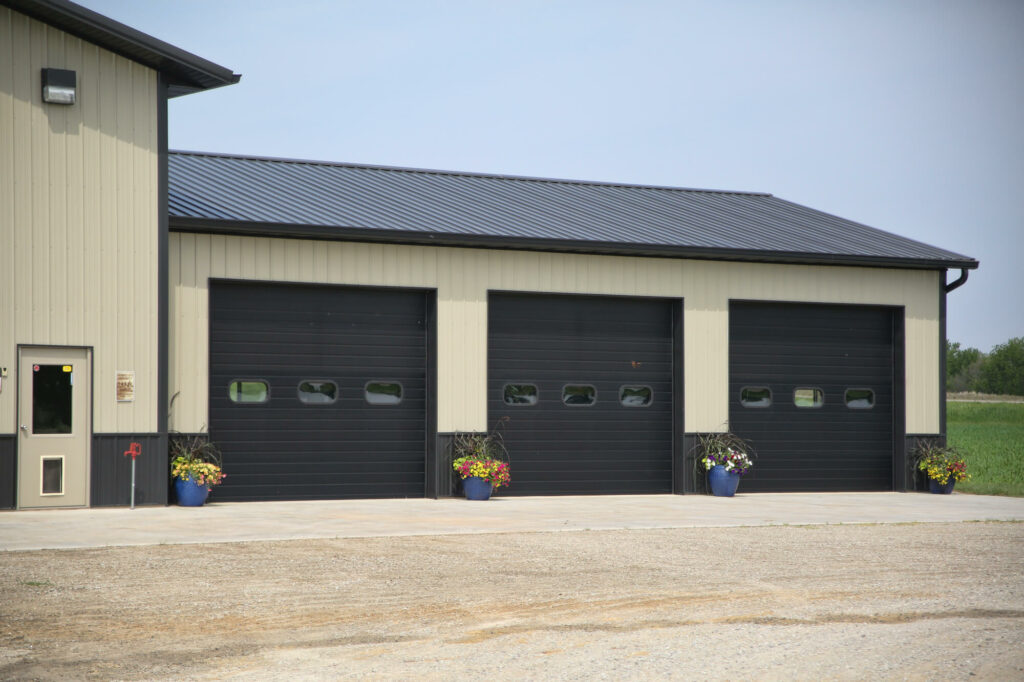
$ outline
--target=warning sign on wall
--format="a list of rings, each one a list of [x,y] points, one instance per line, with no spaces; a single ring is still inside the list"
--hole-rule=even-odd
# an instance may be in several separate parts
[[[116,400],[119,402],[129,402],[134,401],[135,393],[135,375],[134,371],[118,371],[116,374]]]

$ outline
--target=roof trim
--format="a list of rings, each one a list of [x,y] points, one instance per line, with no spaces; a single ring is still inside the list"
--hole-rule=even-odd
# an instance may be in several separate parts
[[[849,255],[694,247],[553,239],[513,238],[502,236],[413,232],[354,227],[244,222],[203,218],[171,217],[169,227],[172,232],[245,236],[421,245],[594,254],[678,258],[705,260],[789,264],[943,270],[953,268],[976,269],[980,262],[973,259],[959,260]]]
[[[177,156],[211,157],[266,162],[373,170],[465,177],[577,185],[616,187],[705,193],[771,197],[770,193],[764,192],[699,188],[604,181],[571,179],[490,173],[486,172],[461,171],[347,162],[325,161],[294,158],[182,150],[169,150],[170,154]]]
[[[173,97],[237,83],[242,76],[224,67],[67,0],[0,0],[0,5],[5,5],[19,12],[165,74],[168,85],[168,96]]]

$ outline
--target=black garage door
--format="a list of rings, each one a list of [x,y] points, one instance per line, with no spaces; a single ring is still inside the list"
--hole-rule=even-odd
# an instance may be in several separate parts
[[[505,440],[511,456],[512,482],[507,494],[522,495],[664,493],[672,491],[673,337],[673,305],[662,300],[577,296],[494,294],[489,297],[488,410],[491,424],[506,415]]]
[[[229,282],[212,282],[209,406],[211,438],[222,448],[227,479],[216,491],[217,500],[284,500],[424,496],[425,447],[425,293],[396,290]]]
[[[730,430],[753,442],[759,458],[740,486],[744,492],[889,490],[893,489],[894,344],[894,310],[874,307],[734,302],[730,304]]]

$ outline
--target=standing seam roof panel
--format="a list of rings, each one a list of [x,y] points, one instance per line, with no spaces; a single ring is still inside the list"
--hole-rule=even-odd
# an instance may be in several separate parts
[[[587,243],[730,251],[803,254],[845,258],[876,258],[950,262],[949,267],[977,267],[973,259],[764,194],[743,193],[500,176],[178,152],[169,154],[170,216],[230,222],[377,230],[385,237],[389,232],[505,238],[513,247],[518,240]]]

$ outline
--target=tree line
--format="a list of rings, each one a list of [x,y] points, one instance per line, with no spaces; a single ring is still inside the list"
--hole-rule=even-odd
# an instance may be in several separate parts
[[[955,392],[974,391],[993,394],[1012,395],[1024,395],[1024,337],[1018,337],[996,346],[987,354],[975,348],[962,348],[959,342],[946,341],[946,390]]]

